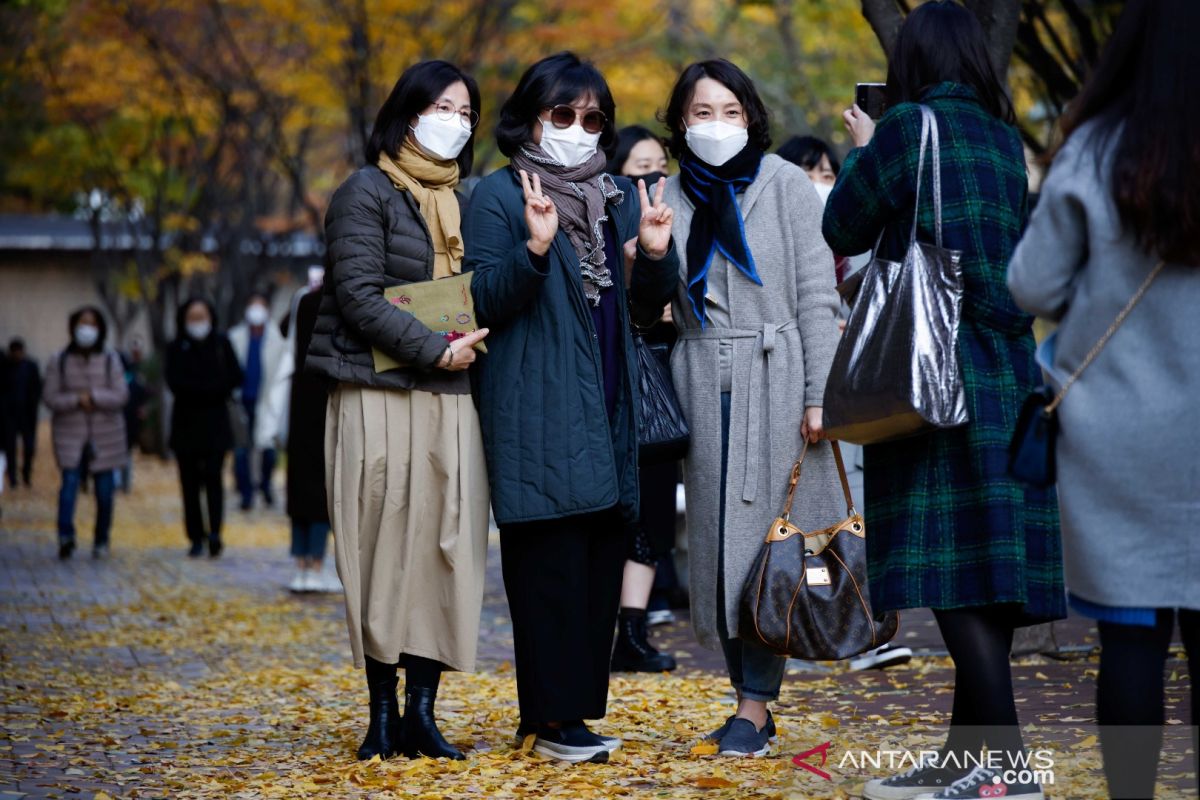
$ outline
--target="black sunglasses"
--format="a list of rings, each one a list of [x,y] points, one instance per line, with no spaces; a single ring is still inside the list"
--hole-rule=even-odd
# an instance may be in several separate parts
[[[592,134],[601,133],[607,121],[606,115],[598,110],[589,110],[580,116],[573,106],[562,104],[550,108],[550,121],[556,128],[563,129],[570,127],[579,119],[581,125],[585,132]]]

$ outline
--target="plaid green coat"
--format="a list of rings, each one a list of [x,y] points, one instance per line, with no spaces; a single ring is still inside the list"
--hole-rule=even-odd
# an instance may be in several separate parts
[[[944,246],[961,250],[965,289],[958,344],[970,422],[965,426],[865,448],[864,468],[871,599],[878,610],[924,607],[943,609],[1008,603],[1023,624],[1060,618],[1066,614],[1057,501],[1053,491],[1032,490],[1007,475],[1007,453],[1021,403],[1040,382],[1031,318],[1016,307],[1006,287],[1006,268],[1027,217],[1027,176],[1018,132],[985,111],[970,88],[947,82],[927,90],[921,100],[933,110],[939,124]],[[914,207],[919,208],[918,238],[934,242],[931,166],[928,154],[919,204],[914,197],[921,122],[919,106],[907,102],[890,109],[879,122],[871,143],[849,153],[827,205],[822,228],[835,253],[850,254],[870,250],[883,229],[882,254],[900,261],[907,245]]]

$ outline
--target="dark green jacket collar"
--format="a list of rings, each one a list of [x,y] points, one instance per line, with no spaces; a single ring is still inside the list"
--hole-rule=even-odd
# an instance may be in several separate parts
[[[955,82],[945,81],[926,88],[920,93],[920,102],[927,102],[935,99],[944,98],[961,99],[980,102],[976,92],[969,86]]]

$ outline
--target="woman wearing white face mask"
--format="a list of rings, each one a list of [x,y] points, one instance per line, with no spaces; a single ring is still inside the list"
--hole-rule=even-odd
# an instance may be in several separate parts
[[[786,659],[738,636],[738,606],[742,587],[768,527],[783,505],[789,471],[805,440],[820,440],[824,385],[837,342],[833,258],[820,233],[822,204],[809,179],[801,169],[766,151],[769,146],[768,113],[749,77],[727,60],[694,63],[683,71],[673,90],[664,119],[681,173],[667,182],[666,202],[677,209],[673,231],[684,258],[672,313],[680,332],[672,360],[673,379],[691,428],[692,444],[684,463],[692,622],[702,645],[722,648],[738,702],[737,712],[709,736],[726,756],[767,754],[774,726],[766,704],[778,697]],[[797,507],[802,528],[824,527],[845,513],[831,449],[819,446],[807,454]]]
[[[176,458],[183,498],[185,531],[190,542],[189,557],[200,557],[207,542],[210,555],[220,554],[224,500],[222,472],[225,457],[234,444],[227,403],[234,390],[242,385],[243,374],[228,338],[216,331],[216,309],[206,300],[198,297],[187,300],[178,310],[176,319],[178,335],[167,350],[165,378],[174,398],[169,445]],[[207,528],[201,508],[202,492],[207,504]]]
[[[126,462],[128,456],[123,410],[129,396],[120,356],[105,347],[107,327],[100,309],[89,306],[75,311],[69,318],[70,345],[47,364],[42,401],[52,410],[51,427],[55,453],[62,477],[58,509],[59,558],[68,559],[75,548],[74,516],[78,492],[83,481],[91,474],[97,503],[93,557],[102,558],[107,555],[113,514],[114,472]]]
[[[518,736],[536,734],[535,750],[547,757],[565,761],[604,760],[620,741],[594,735],[582,721],[605,716],[610,662],[626,545],[625,526],[638,512],[635,405],[638,382],[629,321],[631,302],[658,316],[674,285],[678,262],[671,244],[671,211],[661,201],[662,183],[650,188],[604,173],[606,157],[615,148],[614,106],[607,83],[595,67],[567,52],[544,59],[528,69],[502,110],[496,139],[512,165],[483,179],[473,192],[468,219],[466,268],[474,271],[473,292],[480,320],[493,331],[479,374],[478,396],[496,520],[499,524],[504,580],[512,616],[520,713]],[[636,240],[630,288],[625,292],[622,246]]]
[[[473,131],[478,120],[479,92],[473,79],[448,62],[429,60],[406,69],[379,112],[366,150],[367,163],[338,188],[326,213],[327,271],[305,366],[334,383],[326,414],[325,477],[338,573],[344,587],[351,649],[356,665],[366,669],[371,723],[356,756],[465,758],[439,731],[432,714],[443,670],[474,670],[487,547],[488,491],[479,424],[466,371],[476,357],[472,346],[487,334],[485,329],[451,342],[384,298],[384,288],[460,275],[464,248],[456,186],[473,164]],[[371,350],[381,351],[402,366],[377,373]],[[397,694],[399,666],[405,671],[405,707],[401,718]]]

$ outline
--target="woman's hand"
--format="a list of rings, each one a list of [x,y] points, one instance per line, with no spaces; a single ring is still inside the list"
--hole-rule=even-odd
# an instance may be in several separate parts
[[[801,428],[802,437],[812,445],[824,438],[823,419],[823,411],[822,407],[807,407],[804,413],[804,417]]]
[[[855,104],[850,108],[843,112],[843,118],[845,126],[850,135],[855,147],[864,147],[871,141],[875,128],[875,122]]]
[[[653,260],[659,260],[666,255],[670,247],[673,218],[673,210],[662,201],[666,179],[661,177],[656,185],[653,204],[651,202],[644,180],[638,179],[638,187],[641,206],[638,240],[644,252]]]
[[[552,201],[542,193],[540,178],[536,173],[531,174],[521,169],[519,173],[521,179],[525,203],[525,221],[530,234],[527,247],[537,255],[546,255],[558,230],[558,218],[557,211]]]
[[[489,334],[489,329],[481,328],[450,343],[442,357],[437,363],[436,367],[449,371],[459,371],[466,370],[476,359],[476,352],[473,348],[475,344],[483,340]]]

